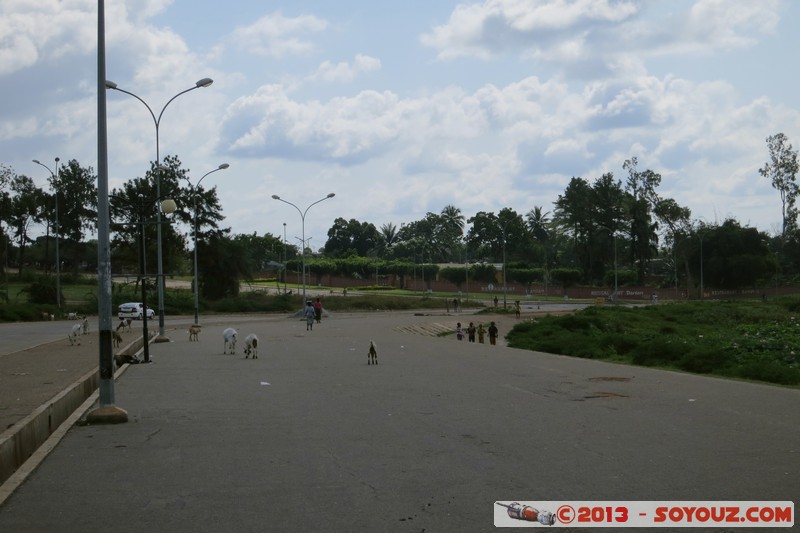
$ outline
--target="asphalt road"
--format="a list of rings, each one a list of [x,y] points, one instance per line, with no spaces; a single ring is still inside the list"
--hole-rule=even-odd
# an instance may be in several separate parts
[[[198,343],[174,332],[173,342],[150,346],[154,364],[131,366],[115,385],[116,404],[129,412],[129,422],[120,426],[75,426],[45,461],[0,509],[0,531],[258,531],[493,531],[498,501],[565,500],[800,500],[800,391],[524,351],[424,334],[437,324],[447,328],[471,316],[416,316],[408,312],[334,315],[308,333],[303,321],[285,317],[231,318],[224,324],[205,326]],[[256,332],[263,341],[258,360],[222,353],[222,326],[238,327],[241,335]],[[370,339],[378,344],[379,366],[367,365],[366,354]]]

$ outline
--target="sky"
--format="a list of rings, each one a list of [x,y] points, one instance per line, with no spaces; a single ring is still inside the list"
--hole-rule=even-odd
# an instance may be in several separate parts
[[[625,183],[624,161],[636,156],[640,170],[650,169],[662,175],[660,193],[691,209],[693,220],[716,224],[730,218],[774,235],[780,230],[780,195],[758,171],[769,158],[766,137],[781,132],[800,147],[800,93],[797,89],[800,2],[785,0],[407,0],[303,0],[260,2],[249,0],[120,0],[106,2],[106,78],[143,99],[159,116],[159,155],[177,155],[194,183],[217,188],[226,226],[235,233],[283,235],[299,244],[305,211],[305,236],[312,248],[322,248],[335,218],[399,227],[452,204],[466,217],[510,207],[523,216],[537,206],[549,213],[573,176],[592,182],[608,171]],[[55,157],[97,169],[97,2],[93,0],[1,0],[0,13],[0,163],[44,186],[49,173],[30,160],[37,159],[53,168]],[[156,127],[144,104],[119,91],[107,91],[109,188],[144,175],[156,157]],[[170,99],[208,76],[214,83]],[[206,176],[224,162],[231,167]],[[298,207],[271,199],[274,194]],[[309,207],[332,192],[336,196]]]

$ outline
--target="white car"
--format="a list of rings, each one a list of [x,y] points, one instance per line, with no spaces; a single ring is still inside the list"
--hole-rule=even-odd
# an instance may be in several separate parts
[[[118,317],[121,319],[129,318],[134,319],[142,319],[144,312],[144,305],[141,303],[134,302],[130,303],[125,303],[119,306],[119,310]],[[153,309],[148,307],[146,312],[148,319],[154,318],[155,312]]]

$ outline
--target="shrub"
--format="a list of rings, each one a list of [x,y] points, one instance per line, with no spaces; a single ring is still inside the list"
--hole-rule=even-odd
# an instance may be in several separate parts
[[[28,298],[31,303],[38,304],[56,304],[58,300],[55,278],[43,277],[32,283],[27,287]],[[61,301],[64,300],[62,292],[61,297]]]

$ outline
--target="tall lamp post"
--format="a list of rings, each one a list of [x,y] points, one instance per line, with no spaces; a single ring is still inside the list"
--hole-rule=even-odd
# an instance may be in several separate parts
[[[156,133],[156,168],[158,172],[156,179],[156,195],[160,197],[160,180],[161,174],[159,132],[161,119],[164,112],[171,102],[180,96],[195,89],[209,87],[213,82],[212,78],[204,78],[197,81],[194,86],[178,93],[167,101],[157,117],[149,105],[138,95],[118,87],[116,83],[109,80],[105,80],[106,89],[116,90],[129,95],[140,101],[148,110],[154,122]],[[159,329],[159,334],[153,342],[170,342],[165,334],[164,315],[164,289],[165,283],[163,269],[161,219],[161,209],[157,213],[157,273],[158,295]]]
[[[112,302],[112,278],[111,274],[108,184],[107,129],[106,96],[103,84],[106,72],[105,37],[105,0],[98,0],[97,31],[97,189],[98,199],[97,211],[98,303],[98,325],[99,371],[98,395],[99,407],[89,412],[86,418],[89,423],[123,423],[128,421],[127,411],[115,405],[114,382],[114,362],[113,357],[111,312]]]
[[[312,203],[303,211],[296,205],[281,198],[277,195],[272,195],[272,198],[292,206],[297,210],[301,217],[302,233],[303,247],[301,251],[301,258],[303,271],[302,275],[303,295],[303,301],[305,306],[306,296],[305,259],[305,232],[304,227],[306,214],[311,207],[323,201],[334,197],[336,193],[329,193],[327,196]]]
[[[145,227],[148,223],[145,218],[146,212],[146,206],[153,203],[159,202],[159,211],[169,214],[175,211],[177,207],[175,201],[171,199],[158,198],[149,200],[140,194],[137,202],[135,206],[126,200],[126,198],[115,195],[109,195],[110,198],[120,201],[126,204],[130,207],[135,207],[137,212],[137,220],[136,225],[138,229],[138,248],[141,289],[141,298],[144,311],[142,314],[142,325],[143,355],[144,363],[150,363],[149,344],[147,292],[147,273],[145,233]]]
[[[59,244],[60,240],[59,233],[60,229],[59,222],[58,199],[59,185],[59,169],[58,164],[61,158],[57,157],[55,159],[55,173],[46,165],[35,159],[32,162],[46,168],[50,173],[54,181],[53,183],[55,191],[55,223],[56,245],[56,295],[57,309],[61,309],[60,267],[60,259]]]
[[[193,200],[194,218],[193,222],[194,228],[194,325],[199,325],[199,281],[198,258],[198,220],[197,197],[197,188],[205,177],[215,172],[229,168],[229,164],[223,163],[215,169],[208,172],[201,177],[194,186],[189,179],[185,178],[189,185],[192,191]]]
[[[286,266],[287,262],[286,247],[286,227],[287,225],[284,221],[283,226],[284,231],[283,248],[283,267],[284,289],[284,296],[287,292],[287,273]]]

